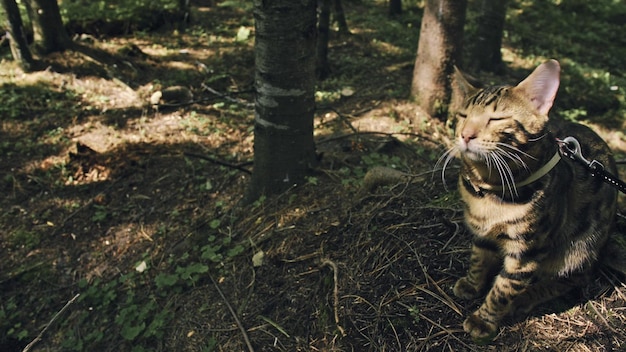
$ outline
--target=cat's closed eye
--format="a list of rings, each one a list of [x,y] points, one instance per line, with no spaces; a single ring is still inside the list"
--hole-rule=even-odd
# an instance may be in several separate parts
[[[491,117],[490,119],[489,117],[488,123],[496,122],[505,120],[509,118],[510,117]]]

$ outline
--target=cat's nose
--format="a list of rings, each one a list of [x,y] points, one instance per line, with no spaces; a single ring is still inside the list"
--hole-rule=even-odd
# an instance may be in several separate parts
[[[466,144],[470,142],[470,140],[474,139],[477,137],[476,133],[472,132],[462,132],[461,137]]]

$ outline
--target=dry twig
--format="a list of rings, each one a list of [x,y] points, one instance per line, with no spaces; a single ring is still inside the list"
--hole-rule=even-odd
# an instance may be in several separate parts
[[[198,158],[206,160],[219,165],[224,166],[238,170],[251,175],[251,171],[243,167],[243,166],[230,163],[205,155],[191,152],[184,152],[183,154],[186,156]]]
[[[202,89],[229,101],[235,103],[242,105],[248,108],[252,108],[254,107],[254,103],[250,103],[242,99],[233,98],[210,87],[203,83],[201,85]]]
[[[246,331],[232,306],[226,298],[223,292],[219,287],[216,282],[213,278],[212,275],[208,274],[211,281],[218,292],[218,293],[223,300],[234,319],[242,335],[249,352],[254,352],[254,348],[252,346],[249,338]]]
[[[79,294],[77,294],[64,305],[52,318],[45,326],[33,341],[30,342],[23,350],[23,352],[27,352],[28,351],[37,343],[42,340],[44,334],[49,328],[63,312],[67,310],[70,305],[80,296],[80,292]]]

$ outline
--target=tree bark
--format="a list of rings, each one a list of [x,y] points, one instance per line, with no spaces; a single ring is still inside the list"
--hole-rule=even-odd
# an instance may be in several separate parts
[[[481,5],[480,14],[477,20],[477,29],[476,38],[472,47],[472,61],[469,65],[471,69],[475,69],[502,74],[504,69],[501,52],[502,40],[507,8],[507,0],[482,0]]]
[[[402,14],[402,1],[400,0],[389,0],[389,15],[392,17],[398,16]]]
[[[181,19],[178,23],[178,28],[182,33],[186,30],[188,25],[191,21],[191,20],[190,16],[191,12],[190,0],[178,0],[178,11],[179,11],[181,15]]]
[[[63,25],[57,0],[26,0],[25,3],[28,9],[30,19],[32,23],[34,35],[34,43],[38,52],[43,55],[53,52],[62,51],[70,47],[72,42]]]
[[[316,63],[316,75],[318,79],[323,80],[329,75],[330,69],[328,59],[328,51],[330,27],[331,0],[321,0],[319,7],[318,33],[316,54],[317,58]]]
[[[460,61],[462,45],[463,29],[467,4],[467,0],[427,0],[422,21],[411,89],[412,98],[431,116],[445,120],[451,93],[450,78],[453,72],[455,63]]]
[[[18,5],[14,0],[2,0],[1,5],[6,15],[7,26],[10,42],[9,42],[12,55],[15,61],[19,64],[23,71],[28,72],[32,71],[35,65],[35,62],[28,45]]]
[[[261,196],[277,194],[303,182],[315,160],[315,147],[313,137],[313,121],[315,106],[315,53],[317,32],[316,21],[316,0],[254,0],[255,31],[255,120],[254,163],[253,174],[245,197],[248,202],[257,199]]]
[[[342,4],[341,0],[333,0],[334,2],[335,7],[334,12],[334,20],[336,21],[338,28],[338,32],[341,34],[350,34],[350,32],[346,19],[344,10]]]

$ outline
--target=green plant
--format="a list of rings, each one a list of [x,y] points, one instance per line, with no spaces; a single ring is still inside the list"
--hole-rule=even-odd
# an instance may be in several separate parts
[[[16,339],[20,341],[24,340],[29,336],[29,332],[23,327],[21,322],[17,321],[16,317],[20,314],[20,308],[17,303],[15,297],[10,297],[7,301],[3,302],[0,306],[0,331],[4,332],[4,336]]]
[[[420,310],[418,306],[414,305],[407,308],[410,315],[413,319],[415,322],[419,322],[421,319],[420,314]]]
[[[7,239],[7,244],[12,247],[17,248],[22,248],[27,250],[31,250],[39,245],[41,241],[40,235],[36,232],[27,230],[22,228],[20,228],[8,234]]]
[[[86,280],[79,281],[78,286],[83,292],[78,300],[80,304],[88,309],[77,314],[72,321],[66,321],[66,325],[71,323],[75,326],[91,326],[95,325],[100,327],[83,334],[79,333],[74,334],[74,329],[65,329],[67,336],[63,337],[63,346],[68,349],[77,351],[94,348],[106,338],[106,328],[108,323],[113,323],[124,340],[131,341],[135,345],[149,345],[150,340],[155,337],[162,337],[163,329],[167,326],[173,315],[167,303],[163,304],[150,290],[150,286],[143,273],[131,272],[107,282],[97,279],[90,283]],[[93,321],[94,317],[86,312],[90,311],[99,312],[97,322]]]
[[[319,177],[309,176],[305,178],[308,185],[309,184],[315,186],[319,184]]]
[[[106,206],[98,205],[94,205],[95,212],[91,218],[91,220],[98,223],[98,222],[102,222],[106,220],[109,216],[109,212]]]

